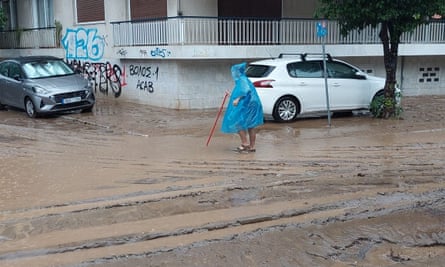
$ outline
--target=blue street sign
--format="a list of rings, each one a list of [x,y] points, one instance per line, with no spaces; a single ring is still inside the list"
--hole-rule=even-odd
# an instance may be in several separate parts
[[[327,34],[327,25],[325,21],[321,22],[318,22],[317,25],[317,36],[320,37],[325,37]]]

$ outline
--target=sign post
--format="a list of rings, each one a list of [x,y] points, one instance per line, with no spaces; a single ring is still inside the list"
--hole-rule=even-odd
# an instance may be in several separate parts
[[[317,36],[322,39],[322,45],[323,65],[323,73],[325,82],[326,102],[327,108],[328,122],[329,128],[331,125],[331,119],[330,106],[329,102],[330,102],[329,98],[328,81],[326,58],[325,43],[325,37],[327,34],[327,26],[326,21],[322,21],[317,23]]]

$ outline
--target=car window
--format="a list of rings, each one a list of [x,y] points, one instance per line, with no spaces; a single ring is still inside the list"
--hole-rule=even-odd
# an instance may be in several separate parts
[[[328,74],[330,78],[357,78],[357,70],[354,68],[350,66],[340,62],[327,62],[327,66]]]
[[[10,63],[9,69],[9,73],[8,75],[9,77],[14,79],[17,78],[22,78],[22,73],[19,64],[14,63]]]
[[[7,62],[3,62],[5,63],[0,64],[0,74],[4,76],[8,77],[9,72],[9,68],[8,67],[9,63]]]
[[[28,78],[43,78],[59,76],[66,75],[74,74],[74,72],[66,63],[61,60],[45,60],[43,61],[39,61],[24,63],[23,68]]]
[[[300,61],[302,62],[297,62],[291,63],[287,65],[287,70],[289,74],[291,77],[300,78],[319,78],[323,77],[323,73],[321,65],[319,61]]]
[[[260,78],[268,76],[270,73],[274,68],[273,66],[261,65],[248,65],[246,69],[246,75],[247,77],[256,78]]]

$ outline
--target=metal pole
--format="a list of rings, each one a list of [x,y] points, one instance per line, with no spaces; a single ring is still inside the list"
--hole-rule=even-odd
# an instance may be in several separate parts
[[[329,96],[328,83],[327,66],[326,61],[325,42],[325,38],[323,38],[322,46],[323,60],[323,64],[325,85],[326,101],[327,108],[328,122],[328,126],[331,127],[331,117],[330,106],[329,101],[330,103]]]
[[[326,59],[327,58],[325,48],[325,42],[326,44],[325,38],[327,34],[327,21],[317,22],[317,33],[318,37],[322,38],[322,46],[323,66],[323,74],[325,82],[325,87],[326,101],[328,117],[328,122],[329,128],[331,125],[331,115],[329,101],[328,78],[327,68]]]

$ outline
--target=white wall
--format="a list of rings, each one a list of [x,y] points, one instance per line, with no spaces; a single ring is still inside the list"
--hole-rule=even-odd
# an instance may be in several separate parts
[[[174,17],[180,15],[179,13],[184,16],[217,16],[218,12],[217,7],[217,0],[192,0],[194,1],[186,0],[168,0],[167,11],[169,17]]]
[[[76,24],[75,23],[75,19],[74,18],[75,14],[74,1],[68,0],[55,0],[54,2],[53,0],[54,10],[54,19],[62,24],[63,28],[66,29],[67,27],[71,27]]]
[[[121,62],[120,65],[125,76],[123,81],[125,82],[122,91],[122,98],[144,104],[177,109],[211,108],[219,106],[225,90],[233,88],[233,83],[231,79],[230,66],[239,62],[231,61],[199,60],[190,61],[190,60],[171,61],[165,60],[126,60]]]
[[[178,109],[218,108],[225,91],[233,88],[233,82],[230,72],[230,66],[245,61],[250,62],[258,59],[207,60],[197,59],[195,60],[129,60],[121,61],[120,65],[125,73],[125,85],[123,86],[121,98],[127,100],[150,105]],[[445,56],[440,57],[410,57],[400,58],[398,68],[398,82],[404,96],[432,94],[445,94]],[[385,77],[382,57],[342,57],[341,59],[357,66],[375,76]],[[418,82],[426,74],[434,78],[438,78],[438,82]],[[152,74],[157,70],[157,75]]]
[[[183,13],[184,16],[209,16],[216,17],[218,14],[217,4],[218,4],[217,0],[196,0],[192,1],[186,0],[180,0]]]
[[[401,81],[404,95],[441,95],[445,94],[445,56],[424,56],[420,57],[408,56],[400,58],[399,69],[403,70],[403,75]]]

